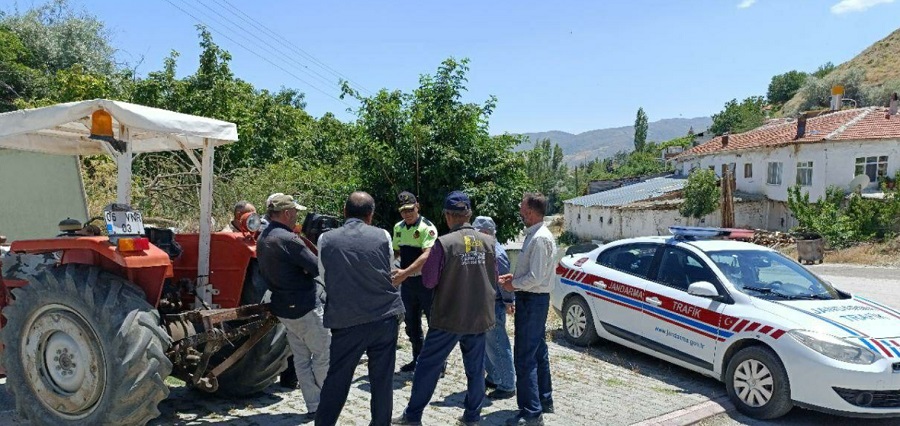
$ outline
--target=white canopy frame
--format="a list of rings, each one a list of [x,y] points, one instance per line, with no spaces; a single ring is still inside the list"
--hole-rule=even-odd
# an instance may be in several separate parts
[[[201,174],[200,219],[198,264],[196,284],[197,307],[213,307],[212,296],[219,293],[209,281],[210,250],[214,152],[215,147],[238,141],[237,126],[233,123],[122,102],[99,99],[10,112],[0,114],[0,148],[63,155],[92,155],[105,154],[113,157],[117,165],[117,202],[127,204],[131,202],[132,162],[136,154],[148,152],[183,151]],[[91,115],[98,110],[104,110],[113,117],[113,139],[123,144],[115,144],[91,137]],[[193,152],[198,149],[202,150],[201,160]]]

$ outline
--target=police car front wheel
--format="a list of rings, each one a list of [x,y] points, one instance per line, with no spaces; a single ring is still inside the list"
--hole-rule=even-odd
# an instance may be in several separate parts
[[[732,401],[741,412],[751,417],[759,419],[772,419],[780,417],[788,413],[793,406],[790,396],[790,384],[784,366],[776,354],[769,348],[762,346],[752,346],[740,350],[729,362],[725,381],[728,393]]]

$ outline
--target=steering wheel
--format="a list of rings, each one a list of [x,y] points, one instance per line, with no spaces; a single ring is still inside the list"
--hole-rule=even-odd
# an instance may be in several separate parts
[[[783,282],[779,281],[771,281],[773,282],[769,283],[768,287],[775,289],[782,287],[784,284]]]

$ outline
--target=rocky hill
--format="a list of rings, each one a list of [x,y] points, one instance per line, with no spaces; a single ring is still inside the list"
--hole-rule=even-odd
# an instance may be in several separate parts
[[[560,131],[552,131],[529,133],[523,134],[530,138],[530,143],[518,146],[520,150],[530,149],[534,142],[548,137],[552,142],[559,144],[563,151],[566,163],[572,165],[598,158],[605,158],[613,156],[618,151],[633,151],[634,126],[619,127],[593,130],[577,134]],[[681,118],[664,119],[649,123],[647,141],[662,142],[686,135],[689,129],[693,128],[695,132],[700,132],[706,129],[711,123],[711,117],[699,117],[687,119]]]

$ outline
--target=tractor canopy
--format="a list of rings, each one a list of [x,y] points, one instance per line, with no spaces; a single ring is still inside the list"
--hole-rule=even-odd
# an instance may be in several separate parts
[[[70,156],[106,154],[114,158],[117,165],[117,203],[131,204],[132,161],[135,155],[148,152],[183,151],[201,174],[201,189],[197,273],[197,293],[200,300],[210,304],[213,290],[209,284],[209,259],[211,232],[213,154],[215,147],[238,141],[237,126],[233,123],[112,100],[95,99],[32,109],[14,111],[0,114],[0,148]],[[27,185],[27,182],[16,182],[15,185]]]
[[[93,125],[91,118],[94,112],[100,110],[108,112],[111,117],[112,139],[127,143],[133,153],[199,149],[227,144],[238,140],[237,127],[233,123],[117,101],[97,99],[63,104],[40,108],[14,111],[0,114],[0,148],[66,155],[80,155],[113,154],[115,143],[108,143],[98,138],[90,138]]]

